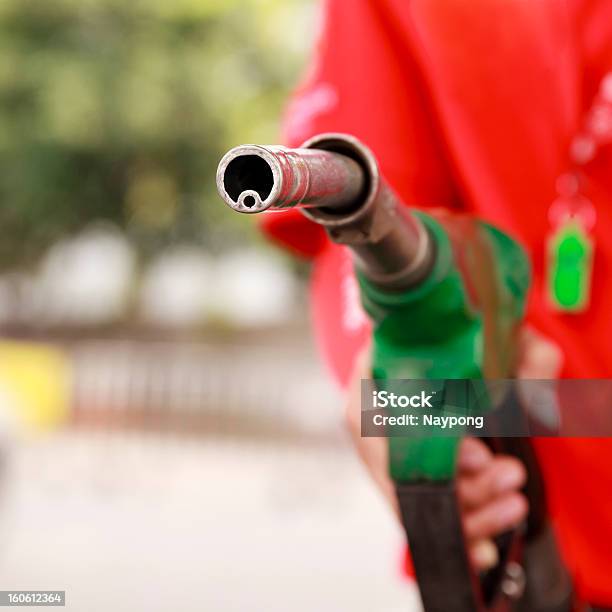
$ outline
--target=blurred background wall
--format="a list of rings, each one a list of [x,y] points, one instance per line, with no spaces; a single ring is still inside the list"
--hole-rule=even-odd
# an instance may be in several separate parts
[[[245,319],[233,305],[237,292],[231,285],[236,274],[260,274],[278,294],[267,297],[269,308],[281,301],[264,323],[284,314],[293,287],[285,266],[268,253],[252,256],[250,249],[262,246],[250,220],[228,213],[219,203],[214,184],[216,165],[224,150],[237,143],[276,140],[283,101],[300,71],[311,42],[315,11],[313,3],[304,1],[200,0],[141,0],[127,3],[111,0],[3,0],[0,4],[0,199],[0,228],[0,319],[3,324],[32,327],[112,324],[134,322],[203,324],[215,319]],[[229,278],[216,292],[206,289],[216,277]],[[258,323],[268,309],[262,307],[260,316],[247,317]]]
[[[65,589],[70,610],[296,610],[405,610],[414,604],[415,594],[399,575],[403,543],[397,527],[355,460],[342,427],[341,399],[319,364],[309,335],[305,291],[307,268],[265,245],[251,219],[229,213],[215,193],[214,174],[221,154],[236,143],[277,141],[283,102],[304,68],[317,24],[317,3],[306,0],[0,0],[0,486],[0,584],[3,589]]]

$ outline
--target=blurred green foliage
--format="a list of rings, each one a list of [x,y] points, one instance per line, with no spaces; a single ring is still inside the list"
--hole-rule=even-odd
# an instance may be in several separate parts
[[[95,219],[110,219],[125,227],[145,255],[171,241],[192,240],[214,249],[229,242],[244,241],[253,223],[228,213],[217,198],[213,180],[218,159],[227,148],[243,142],[274,141],[278,136],[278,121],[286,95],[300,75],[310,41],[313,2],[305,0],[0,0],[0,267],[23,265],[35,260],[50,243]]]

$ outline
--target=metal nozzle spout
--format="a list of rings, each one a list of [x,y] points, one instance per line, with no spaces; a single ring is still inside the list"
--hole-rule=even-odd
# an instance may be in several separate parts
[[[432,264],[434,254],[432,241],[422,223],[406,208],[398,204],[394,193],[381,178],[376,161],[369,149],[354,137],[343,134],[322,134],[304,143],[300,149],[290,149],[280,146],[245,145],[232,149],[222,159],[217,170],[217,188],[224,201],[234,210],[244,213],[257,213],[267,210],[299,207],[305,216],[323,226],[333,241],[351,247],[357,268],[376,285],[392,291],[399,291],[416,284],[426,275]]]
[[[217,188],[224,201],[234,210],[244,213],[258,213],[268,209],[283,209],[297,206],[337,209],[354,207],[364,189],[365,176],[358,163],[346,156],[317,149],[290,149],[280,146],[243,145],[230,150],[221,160],[217,173]]]

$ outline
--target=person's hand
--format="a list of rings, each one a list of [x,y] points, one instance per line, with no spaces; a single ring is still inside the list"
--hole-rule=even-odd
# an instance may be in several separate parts
[[[478,438],[465,438],[460,444],[457,462],[457,490],[471,562],[480,570],[487,570],[497,564],[497,549],[491,538],[516,526],[526,517],[528,510],[527,501],[520,491],[526,480],[526,469],[516,458],[495,454]],[[399,518],[399,510],[393,484],[388,474],[388,454],[387,439],[361,437],[361,379],[371,378],[369,350],[365,350],[357,360],[349,389],[345,414],[348,427],[359,455],[373,479]],[[518,369],[518,375],[523,378],[552,378],[558,375],[562,360],[560,350],[550,342],[530,329],[521,335],[521,358]]]

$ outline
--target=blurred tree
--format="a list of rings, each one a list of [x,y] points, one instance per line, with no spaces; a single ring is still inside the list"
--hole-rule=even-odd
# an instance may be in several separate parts
[[[274,140],[277,136],[277,122],[285,96],[298,77],[310,41],[302,33],[311,32],[313,4],[310,0],[35,0],[0,0],[0,269],[32,262],[51,242],[95,219],[110,219],[125,227],[145,255],[171,241],[193,240],[214,250],[232,241],[244,241],[251,225],[236,215],[227,214],[217,198],[214,186],[215,166],[225,149],[241,142]]]

